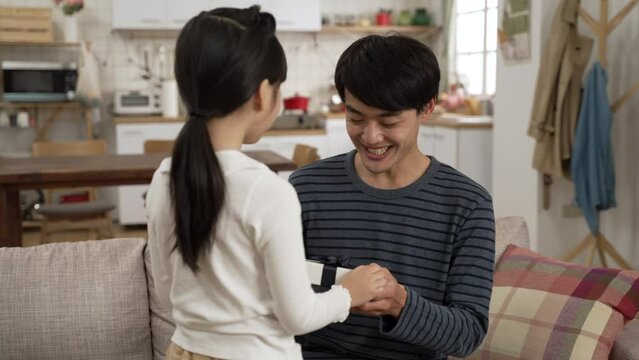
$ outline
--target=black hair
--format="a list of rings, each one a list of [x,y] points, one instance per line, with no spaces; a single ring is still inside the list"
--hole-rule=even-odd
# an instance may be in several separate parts
[[[346,89],[358,99],[369,106],[390,111],[399,111],[413,109],[421,112],[429,102],[437,97],[439,87],[440,73],[438,62],[432,51],[427,46],[415,39],[404,35],[392,35],[388,36],[370,35],[356,41],[348,47],[340,57],[337,64],[335,74],[335,84],[340,96],[344,102]]]
[[[222,8],[202,12],[190,20],[181,31],[176,44],[174,70],[181,98],[189,114],[186,122],[179,134],[174,145],[170,175],[170,188],[174,214],[176,243],[174,249],[178,250],[185,264],[195,273],[199,270],[197,263],[201,254],[210,249],[215,232],[216,225],[224,203],[225,185],[223,174],[209,137],[207,122],[229,114],[243,105],[256,93],[261,82],[266,78],[272,85],[278,85],[286,79],[287,66],[284,52],[281,45],[275,36],[275,19],[270,13],[260,12],[258,5],[246,9]]]

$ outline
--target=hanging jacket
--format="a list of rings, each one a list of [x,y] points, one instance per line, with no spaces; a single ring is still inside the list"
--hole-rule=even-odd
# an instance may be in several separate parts
[[[550,34],[542,52],[542,61],[538,74],[532,111],[528,134],[536,139],[533,161],[533,167],[544,174],[570,178],[570,161],[579,108],[582,79],[585,67],[592,51],[593,43],[592,39],[579,35],[576,28],[578,0],[562,0],[554,17]]]
[[[599,229],[598,212],[616,206],[615,191],[615,178],[611,139],[612,121],[612,112],[607,95],[607,75],[605,69],[597,61],[587,75],[585,91],[580,112],[573,151],[573,158],[571,166],[572,174],[575,185],[575,202],[582,212],[593,234],[598,234]]]

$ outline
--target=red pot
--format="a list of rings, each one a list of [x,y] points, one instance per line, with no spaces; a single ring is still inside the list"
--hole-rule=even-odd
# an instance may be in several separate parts
[[[391,15],[391,13],[389,12],[380,11],[376,16],[376,24],[379,26],[387,26],[391,25],[392,20]]]
[[[310,98],[297,95],[296,96],[284,99],[284,109],[287,110],[301,110],[305,112],[307,111],[309,100],[309,99]]]

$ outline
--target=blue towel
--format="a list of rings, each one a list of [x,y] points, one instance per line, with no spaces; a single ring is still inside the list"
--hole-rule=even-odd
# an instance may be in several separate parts
[[[616,206],[615,191],[615,178],[611,139],[612,119],[612,113],[607,94],[607,73],[600,63],[596,62],[588,73],[576,131],[571,168],[572,175],[575,185],[575,202],[582,212],[592,233],[596,235],[599,231],[599,211]]]

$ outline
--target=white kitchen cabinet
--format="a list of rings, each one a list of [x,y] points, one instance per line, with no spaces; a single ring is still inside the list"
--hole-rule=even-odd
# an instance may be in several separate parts
[[[326,122],[327,144],[327,152],[321,157],[325,158],[348,152],[354,149],[354,147],[346,129],[346,122],[344,118],[327,119]]]
[[[176,138],[184,124],[183,122],[168,122],[164,123],[152,123],[116,124],[116,149],[118,154],[142,154],[144,151],[144,142],[151,139],[166,140],[171,140]]]
[[[118,154],[142,154],[144,150],[144,142],[151,139],[166,140],[170,140],[176,138],[184,123],[182,122],[169,122],[165,123],[152,123],[116,124],[116,150]],[[148,189],[148,185],[118,186],[118,217],[120,225],[146,224],[144,195]]]
[[[276,19],[278,31],[319,31],[321,27],[320,0],[306,0],[302,1],[294,0],[183,0],[179,1],[169,0],[112,0],[112,28],[118,30],[159,30],[163,29],[170,30],[181,29],[188,20],[202,11],[211,10],[218,7],[235,7],[242,8],[254,5],[260,5],[262,10],[272,13]]]
[[[203,11],[211,10],[220,7],[230,7],[243,8],[255,5],[259,5],[263,8],[268,4],[269,0],[183,0],[177,1],[161,0],[157,3],[162,5],[163,1],[167,10],[166,13],[167,14],[166,23],[167,29],[172,29],[179,30],[193,17]]]
[[[262,9],[273,14],[276,20],[277,31],[314,31],[316,32],[321,30],[321,25],[320,0],[268,0],[263,2]]]
[[[327,136],[324,134],[320,134],[316,135],[303,135],[263,136],[256,144],[242,145],[242,150],[271,150],[288,159],[292,159],[295,146],[301,144],[311,146],[317,148],[319,157],[324,158],[327,146]]]
[[[324,134],[319,134],[317,135],[285,135],[263,136],[256,144],[246,144],[242,146],[242,150],[271,150],[286,158],[292,159],[295,147],[297,144],[301,144],[311,146],[317,148],[318,154],[320,158],[324,158],[327,151],[327,136]],[[288,179],[292,171],[281,171],[277,174],[284,179]]]
[[[421,126],[419,132],[417,142],[418,147],[422,153],[426,154],[431,155],[435,154],[436,127],[432,126]]]
[[[140,29],[157,30],[167,28],[167,8],[164,1],[150,0],[112,0],[112,28],[117,29],[142,30]]]
[[[491,192],[492,182],[492,126],[476,126],[481,119],[472,118],[470,124],[464,124],[464,118],[457,118],[461,123],[443,121],[440,126],[435,124],[427,125],[421,125],[418,137],[418,147],[425,154],[432,155],[439,161],[455,168],[465,174]],[[490,119],[483,119],[489,123]]]

